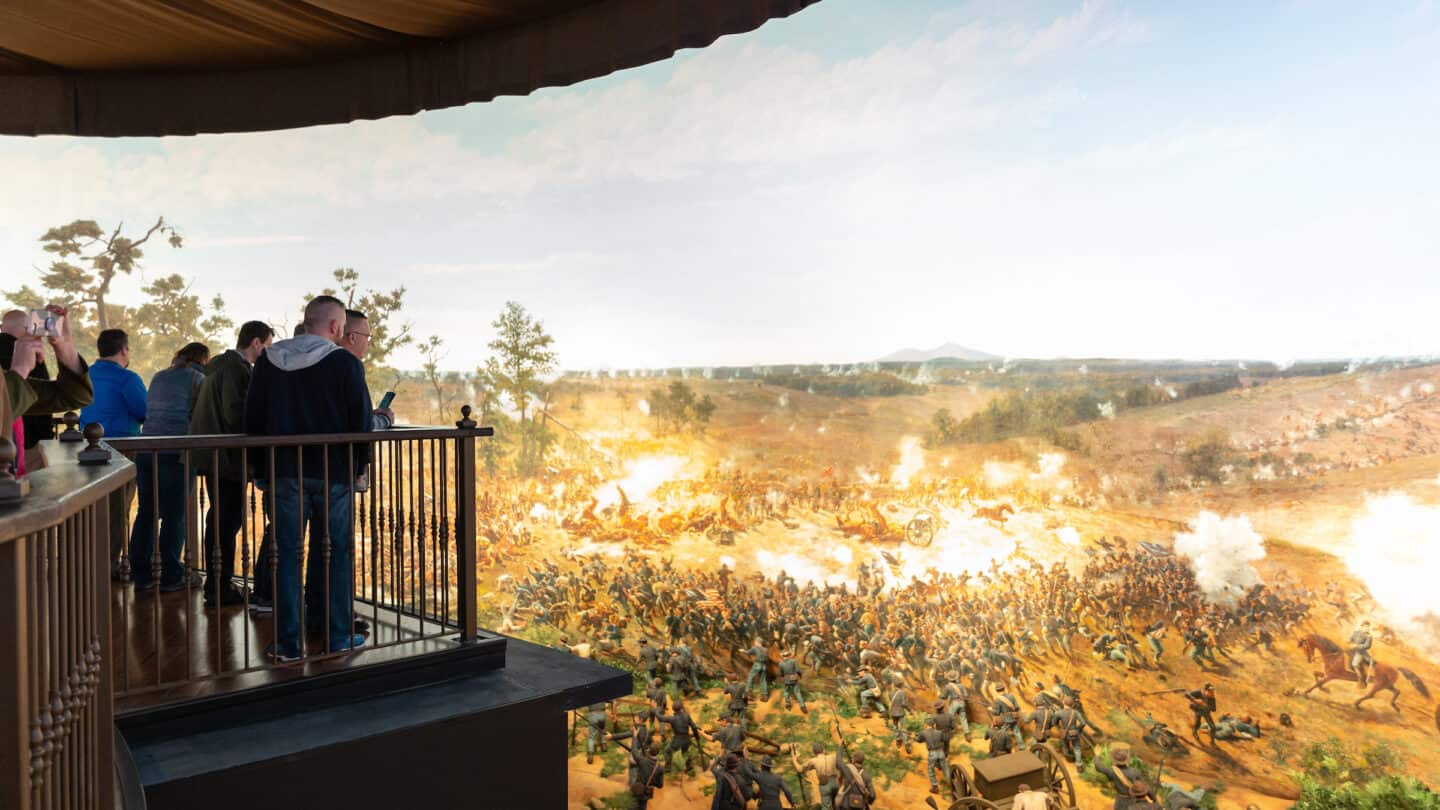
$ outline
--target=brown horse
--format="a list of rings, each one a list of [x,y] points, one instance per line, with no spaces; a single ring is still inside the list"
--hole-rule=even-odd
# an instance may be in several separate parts
[[[1333,680],[1359,682],[1359,675],[1350,669],[1345,652],[1341,647],[1322,635],[1311,634],[1300,638],[1299,647],[1305,652],[1307,662],[1313,662],[1316,654],[1320,655],[1323,671],[1313,671],[1315,682],[1301,694],[1308,694],[1316,688],[1324,689],[1324,685]],[[1391,706],[1399,714],[1398,699],[1400,692],[1396,686],[1402,674],[1411,682],[1422,695],[1428,697],[1428,691],[1417,675],[1409,670],[1375,662],[1369,675],[1369,691],[1353,703],[1356,708],[1382,691],[1392,692]]]
[[[977,508],[974,513],[976,518],[984,519],[989,521],[998,527],[1003,527],[1008,518],[1008,515],[1015,511],[1013,506],[1008,503],[1001,502],[998,506]]]

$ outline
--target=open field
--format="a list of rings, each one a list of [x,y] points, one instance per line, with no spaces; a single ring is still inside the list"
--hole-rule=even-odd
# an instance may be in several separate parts
[[[1420,575],[1433,575],[1440,550],[1440,396],[1440,369],[1424,366],[1317,376],[1246,380],[1236,390],[1121,411],[1113,417],[1063,426],[1063,447],[1043,435],[1020,435],[997,442],[926,445],[933,415],[943,407],[961,420],[984,409],[1005,391],[983,385],[930,385],[896,396],[831,396],[750,380],[565,378],[552,386],[548,414],[561,428],[546,471],[528,479],[500,473],[482,483],[491,550],[487,598],[495,621],[522,635],[553,642],[563,631],[604,659],[600,629],[518,616],[511,586],[548,561],[569,574],[589,559],[620,567],[640,559],[671,560],[678,571],[732,570],[736,580],[778,576],[853,588],[860,565],[888,568],[888,589],[935,575],[1025,570],[1030,560],[1078,569],[1106,554],[1097,541],[1118,537],[1170,547],[1205,512],[1248,520],[1264,554],[1248,564],[1261,582],[1310,594],[1310,614],[1297,628],[1276,634],[1273,653],[1233,637],[1215,665],[1200,667],[1186,657],[1178,629],[1171,631],[1162,665],[1132,669],[1091,655],[1088,639],[1075,636],[1070,655],[1023,656],[1028,678],[1058,676],[1084,693],[1102,745],[1127,741],[1152,767],[1163,757],[1143,742],[1131,715],[1149,712],[1186,736],[1191,718],[1180,695],[1142,697],[1145,693],[1215,682],[1222,712],[1252,713],[1264,732],[1259,740],[1188,746],[1188,756],[1165,758],[1166,781],[1220,790],[1217,807],[1286,807],[1300,794],[1294,777],[1306,747],[1336,737],[1358,748],[1385,742],[1397,752],[1403,773],[1440,785],[1440,747],[1435,704],[1402,680],[1398,713],[1380,696],[1356,710],[1357,684],[1339,682],[1303,697],[1314,670],[1295,644],[1298,633],[1319,633],[1343,644],[1362,617],[1397,631],[1376,642],[1375,659],[1410,670],[1433,691],[1440,689],[1435,626],[1411,620],[1440,601],[1414,589]],[[847,740],[872,752],[883,808],[924,807],[923,751],[906,756],[892,747],[880,720],[854,718],[854,690],[838,688],[833,670],[805,674],[813,711],[805,717],[778,709],[778,699],[754,708],[753,728],[785,743],[833,740],[829,711],[837,708]],[[678,381],[713,401],[714,413],[703,430],[664,431],[647,409],[656,388]],[[572,761],[572,805],[604,800],[624,791],[624,771],[614,755],[585,764],[582,729]],[[855,516],[868,510],[895,532],[924,511],[939,517],[940,527],[929,547],[915,547],[899,535],[871,538]],[[660,791],[652,808],[709,807],[704,777]],[[636,620],[623,629],[623,648],[632,654],[641,635],[663,639],[665,626]],[[1220,436],[1212,480],[1197,478],[1195,447]],[[691,702],[697,721],[710,721],[721,709],[718,688]],[[1080,807],[1109,807],[1111,798],[1080,777]],[[712,670],[749,668],[717,649],[706,660]],[[1332,583],[1346,594],[1346,616],[1325,600]],[[1015,510],[997,521],[982,515],[1002,502]],[[934,697],[927,684],[914,702],[926,706]],[[984,594],[984,576],[964,588]],[[969,768],[964,752],[951,761]]]

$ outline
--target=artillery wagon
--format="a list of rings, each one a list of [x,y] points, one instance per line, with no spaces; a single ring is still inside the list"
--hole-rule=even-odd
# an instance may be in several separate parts
[[[1047,792],[1049,810],[1074,810],[1076,803],[1075,787],[1064,759],[1046,745],[1036,744],[1029,749],[973,762],[973,776],[960,765],[951,766],[952,802],[946,810],[1009,810],[1022,783],[1034,790]]]

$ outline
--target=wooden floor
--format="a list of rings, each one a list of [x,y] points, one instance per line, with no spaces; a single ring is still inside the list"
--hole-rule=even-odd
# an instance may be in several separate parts
[[[241,605],[207,610],[200,589],[164,594],[149,590],[137,593],[128,585],[116,583],[112,589],[112,622],[114,679],[117,713],[188,699],[225,693],[307,676],[382,663],[452,648],[454,632],[445,633],[433,620],[421,624],[416,618],[357,601],[354,615],[371,623],[365,646],[357,651],[323,656],[324,634],[314,634],[307,639],[307,659],[292,664],[272,665],[263,652],[274,636],[274,614],[249,612]]]

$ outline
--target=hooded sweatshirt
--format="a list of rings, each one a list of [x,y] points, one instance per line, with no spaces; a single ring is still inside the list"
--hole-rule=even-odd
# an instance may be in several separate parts
[[[245,403],[244,428],[248,435],[284,435],[362,433],[371,430],[371,402],[360,360],[321,336],[306,334],[275,343],[256,361]],[[331,444],[328,457],[330,483],[348,486],[369,460],[369,444]],[[300,455],[305,479],[321,480],[325,475],[326,456],[319,447],[306,447]],[[286,448],[274,452],[276,478],[298,478],[296,451]],[[261,477],[268,477],[268,461],[260,451],[254,459]]]

